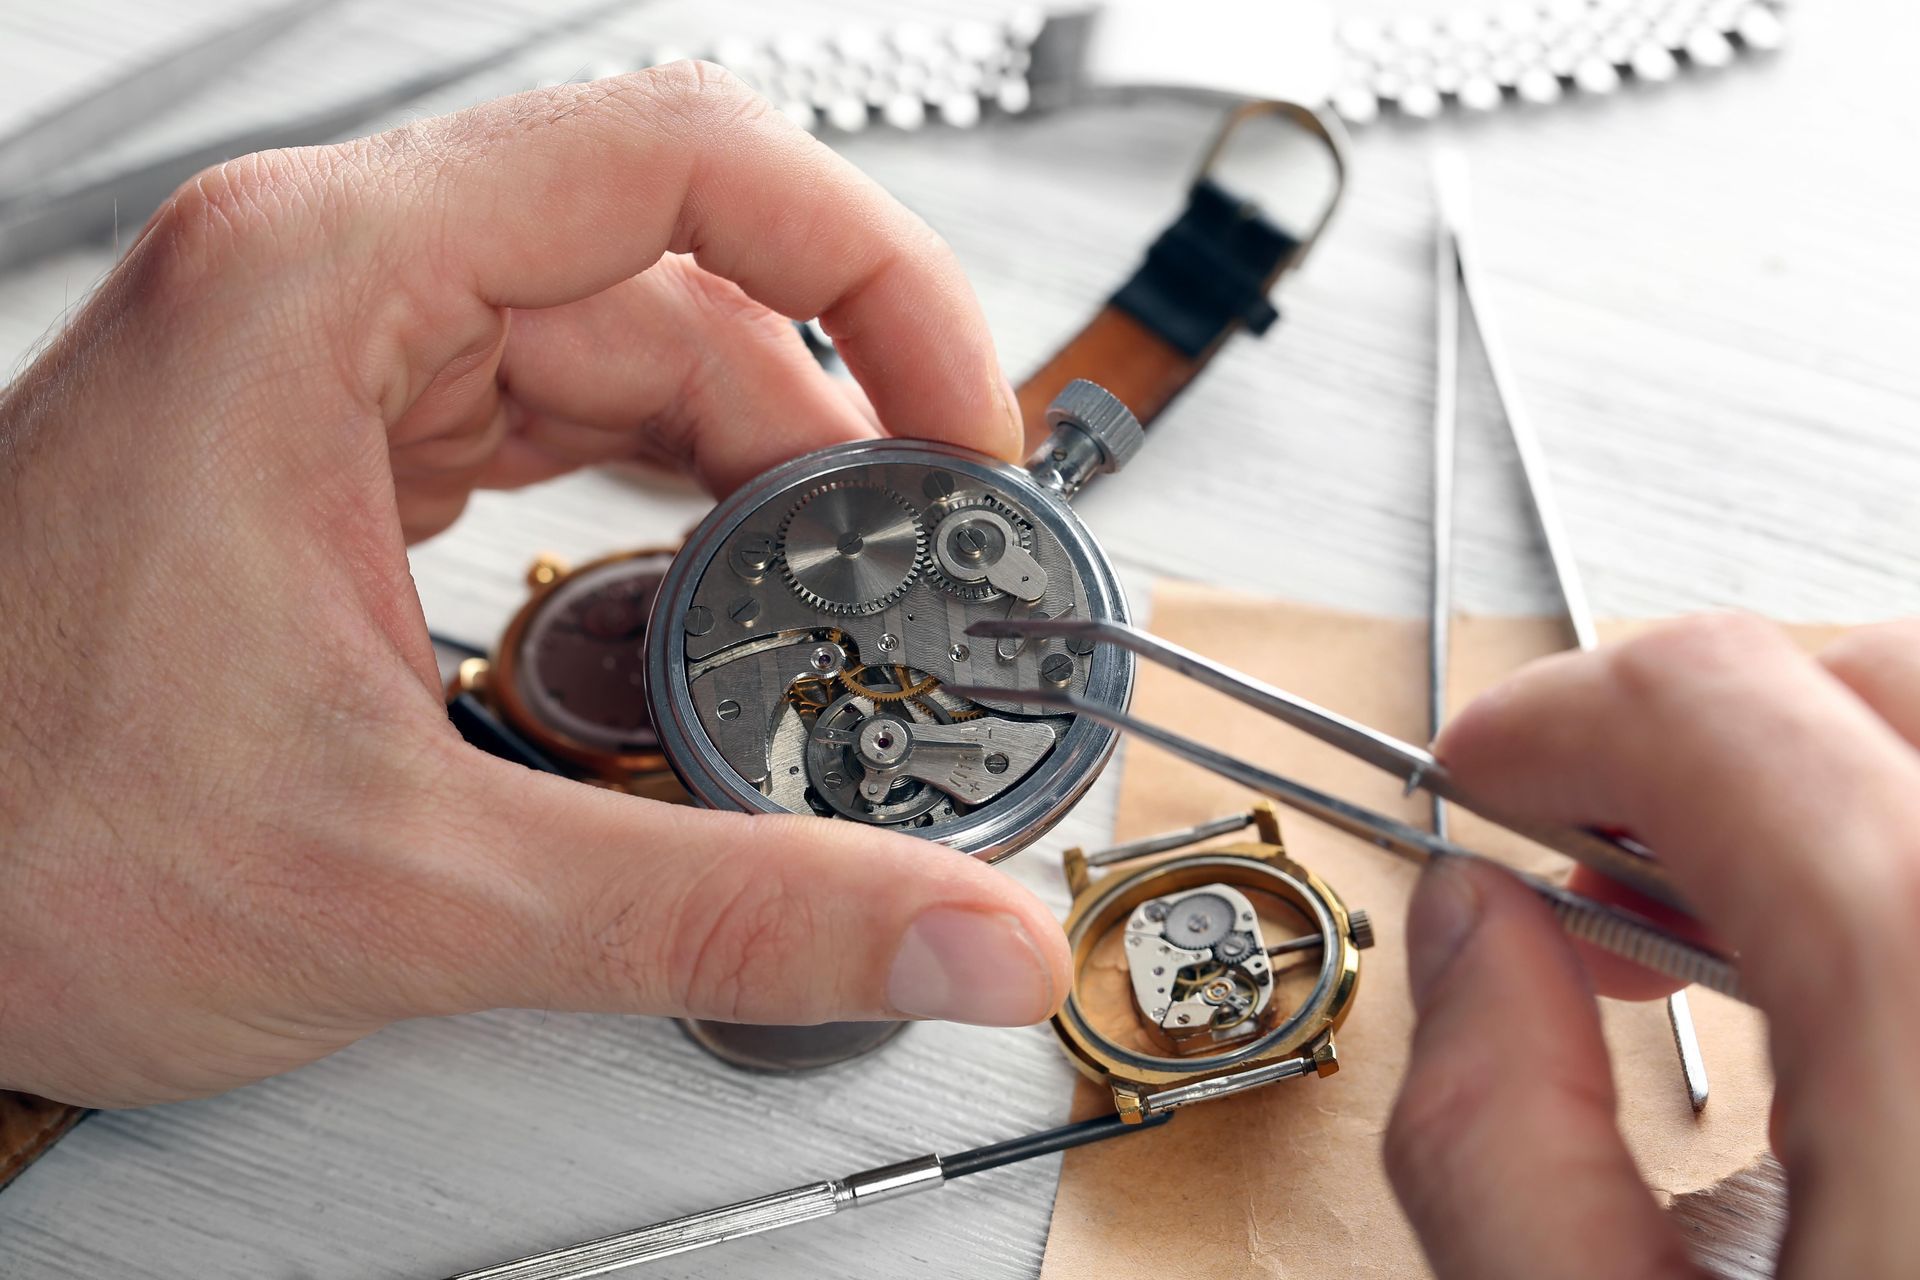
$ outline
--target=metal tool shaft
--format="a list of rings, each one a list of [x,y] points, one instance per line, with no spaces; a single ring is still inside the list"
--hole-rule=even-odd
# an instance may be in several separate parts
[[[1435,241],[1435,299],[1436,303],[1435,390],[1432,432],[1432,516],[1430,524],[1429,663],[1429,739],[1437,738],[1446,720],[1452,613],[1452,553],[1455,529],[1454,502],[1456,469],[1460,323],[1459,268],[1453,237],[1443,229]],[[1449,834],[1445,798],[1434,794],[1431,807],[1433,829],[1440,837]]]
[[[689,1215],[636,1230],[462,1274],[452,1280],[578,1280],[730,1240],[831,1215],[852,1202],[843,1180],[828,1180]]]
[[[1594,606],[1590,605],[1555,497],[1545,452],[1515,388],[1503,346],[1491,318],[1477,307],[1473,312],[1503,418],[1520,462],[1528,499],[1548,555],[1576,645],[1588,653],[1599,647],[1599,631],[1594,624]],[[1456,155],[1444,153],[1434,168],[1434,192],[1440,206],[1440,239],[1443,257],[1453,257],[1453,332],[1440,331],[1441,349],[1457,348],[1457,311],[1460,299],[1484,299],[1467,208],[1467,170]],[[1693,1030],[1693,1012],[1683,991],[1667,997],[1667,1022],[1672,1029],[1689,1100],[1696,1112],[1707,1104],[1707,1059],[1699,1051],[1699,1034]],[[1442,822],[1442,811],[1436,802],[1433,821]],[[1442,705],[1436,692],[1436,715]],[[1433,516],[1438,520],[1438,496]],[[1455,362],[1453,379],[1460,375]]]
[[[581,1280],[732,1240],[810,1221],[874,1202],[944,1185],[946,1181],[1158,1126],[1172,1117],[1159,1113],[1131,1123],[1114,1114],[1066,1125],[945,1157],[930,1154],[833,1179],[821,1181],[478,1270],[460,1273],[449,1280]]]
[[[1523,404],[1497,328],[1479,302],[1487,296],[1469,226],[1465,170],[1456,157],[1446,156],[1435,167],[1435,182],[1442,223],[1441,234],[1450,246],[1456,266],[1460,294],[1471,308],[1490,376],[1520,462],[1529,498],[1579,648],[1592,650],[1598,643],[1592,614],[1555,496],[1543,449]]]
[[[1091,703],[1069,691],[1022,690],[1019,697],[1073,712],[1149,741],[1266,796],[1417,864],[1448,857],[1482,861],[1515,876],[1551,905],[1567,932],[1608,952],[1683,983],[1695,983],[1744,1001],[1737,968],[1725,956],[1681,937],[1632,912],[1588,899],[1538,876],[1522,872],[1429,832],[1315,789],[1123,713]],[[973,699],[1006,695],[1003,690],[948,685],[948,692]]]
[[[1688,906],[1668,880],[1665,869],[1637,844],[1593,830],[1537,822],[1508,814],[1461,788],[1433,754],[1126,624],[1106,620],[1010,618],[982,621],[967,629],[973,638],[1026,637],[1075,637],[1111,642],[1223,693],[1403,780],[1410,789],[1418,788],[1456,804],[1530,840],[1561,853],[1665,905],[1685,912]],[[991,701],[1008,697],[1009,690],[980,688],[967,694]],[[1047,691],[1020,691],[1022,699],[1045,700]]]
[[[1102,867],[1179,848],[1244,829],[1255,821],[1254,814],[1250,812],[1225,817],[1179,831],[1157,835],[1113,846],[1088,855],[1085,862],[1088,867]]]

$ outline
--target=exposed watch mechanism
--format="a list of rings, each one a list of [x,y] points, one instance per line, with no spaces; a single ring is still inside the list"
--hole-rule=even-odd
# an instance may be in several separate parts
[[[1011,695],[1038,682],[1124,706],[1133,670],[1126,656],[1058,642],[975,641],[965,633],[977,621],[1015,616],[1124,618],[1124,601],[1105,557],[1065,502],[1092,474],[1117,467],[1139,444],[1139,426],[1118,402],[1090,383],[1077,383],[1055,405],[1056,440],[1025,470],[955,447],[916,441],[873,441],[841,446],[787,464],[728,500],[691,536],[662,590],[649,662],[651,698],[667,755],[697,798],[716,807],[812,814],[919,832],[995,857],[1035,837],[1082,792],[1112,749],[1112,732]],[[952,687],[1008,691],[1009,696],[960,696]]]
[[[1074,962],[1073,990],[1052,1025],[1080,1071],[1110,1086],[1121,1117],[1136,1120],[1299,1075],[1329,1076],[1339,1068],[1333,1037],[1350,1009],[1359,981],[1359,952],[1373,945],[1373,930],[1365,911],[1350,910],[1326,883],[1286,855],[1273,809],[1264,802],[1249,813],[1090,855],[1070,849],[1065,869],[1076,897],[1066,924]],[[1194,847],[1250,825],[1257,827],[1258,841]],[[1095,881],[1090,869],[1136,863]]]

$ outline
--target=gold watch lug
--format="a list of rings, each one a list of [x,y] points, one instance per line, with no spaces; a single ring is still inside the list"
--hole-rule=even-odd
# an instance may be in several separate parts
[[[1336,1049],[1331,1035],[1313,1048],[1311,1055],[1314,1063],[1316,1075],[1323,1078],[1336,1073],[1340,1068]]]
[[[484,692],[491,667],[489,660],[483,657],[470,657],[461,661],[456,669],[454,680],[456,694],[479,694]]]
[[[1071,897],[1077,898],[1086,892],[1091,882],[1089,868],[1084,850],[1077,846],[1068,849],[1063,856],[1063,869]]]
[[[1113,1088],[1113,1096],[1117,1112],[1125,1124],[1140,1124],[1146,1117],[1141,1094],[1132,1087],[1116,1084]]]
[[[563,559],[543,552],[529,568],[526,575],[526,581],[529,588],[536,590],[550,586],[569,571],[569,566]]]
[[[1265,855],[1269,861],[1287,857],[1277,809],[1270,801],[1262,800],[1253,805],[1251,812],[1261,843],[1272,847],[1270,852]]]

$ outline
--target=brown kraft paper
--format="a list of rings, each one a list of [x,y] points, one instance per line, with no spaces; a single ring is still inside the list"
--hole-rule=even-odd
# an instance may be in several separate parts
[[[1341,1070],[1189,1108],[1163,1131],[1066,1153],[1043,1267],[1042,1280],[1323,1275],[1401,1277],[1429,1274],[1417,1244],[1391,1193],[1379,1151],[1405,1064],[1413,1019],[1401,934],[1417,868],[1302,816],[1282,811],[1288,851],[1374,918],[1378,943],[1363,955],[1360,994],[1337,1040]],[[1744,1006],[1696,988],[1689,993],[1712,1088],[1709,1106],[1696,1116],[1687,1099],[1663,1003],[1602,1002],[1623,1131],[1642,1173],[1662,1201],[1713,1185],[1753,1164],[1765,1154],[1770,1084],[1763,1019]],[[1426,740],[1425,622],[1349,615],[1164,582],[1150,613],[1155,633],[1405,740]],[[1425,796],[1403,797],[1398,781],[1152,664],[1143,664],[1133,706],[1140,715],[1312,785],[1422,826],[1430,816]],[[1180,828],[1247,808],[1254,797],[1237,786],[1136,740],[1128,744],[1115,836],[1122,840]],[[1568,647],[1562,620],[1467,618],[1455,621],[1449,706],[1456,708],[1530,659]],[[1452,837],[1519,866],[1562,875],[1566,862],[1454,808]],[[1074,1101],[1076,1116],[1110,1109],[1105,1091],[1083,1080]],[[1803,626],[1792,631],[1809,649],[1822,645],[1840,629]],[[1646,624],[1616,624],[1602,628],[1614,640]]]

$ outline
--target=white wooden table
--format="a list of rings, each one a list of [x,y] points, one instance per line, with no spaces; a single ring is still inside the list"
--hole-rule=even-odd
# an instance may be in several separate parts
[[[1495,306],[1560,486],[1573,539],[1601,612],[1646,615],[1727,605],[1795,619],[1863,620],[1920,611],[1920,115],[1908,84],[1920,21],[1898,0],[1798,8],[1789,49],[1775,59],[1609,101],[1362,133],[1350,201],[1265,342],[1240,341],[1178,405],[1132,472],[1089,493],[1083,509],[1141,594],[1161,574],[1363,611],[1423,612],[1431,358],[1429,153],[1445,137],[1468,153]],[[717,1067],[661,1021],[504,1012],[396,1027],[315,1067],[214,1100],[91,1119],[0,1198],[0,1272],[8,1276],[424,1277],[910,1154],[990,1141],[1061,1119],[1072,1076],[1044,1031],[917,1027],[871,1061],[797,1081],[751,1077]],[[1016,377],[1083,321],[1172,211],[1212,116],[1196,107],[1146,101],[980,130],[848,138],[842,149],[945,233],[970,269]],[[1048,1160],[842,1219],[700,1254],[651,1275],[1028,1277],[1038,1268],[1058,1162]],[[460,525],[413,556],[425,613],[439,630],[487,643],[519,600],[521,568],[540,549],[576,556],[674,537],[704,505],[687,486],[601,474],[477,500]],[[21,0],[0,14],[0,123],[111,67],[205,5]],[[1469,610],[1535,612],[1553,603],[1508,452],[1480,394],[1464,420],[1460,596]],[[11,368],[112,259],[106,249],[68,255],[0,279],[0,368]],[[656,0],[619,25],[680,40],[832,24],[828,4]],[[1057,850],[1104,836],[1112,782],[1010,872],[1061,904]],[[508,24],[538,11],[532,0],[475,7],[439,0],[389,24],[388,54],[445,50],[445,15],[479,8]],[[224,111],[266,109],[304,91],[298,78],[259,73],[232,90]],[[881,21],[907,7],[868,0],[849,8]]]

